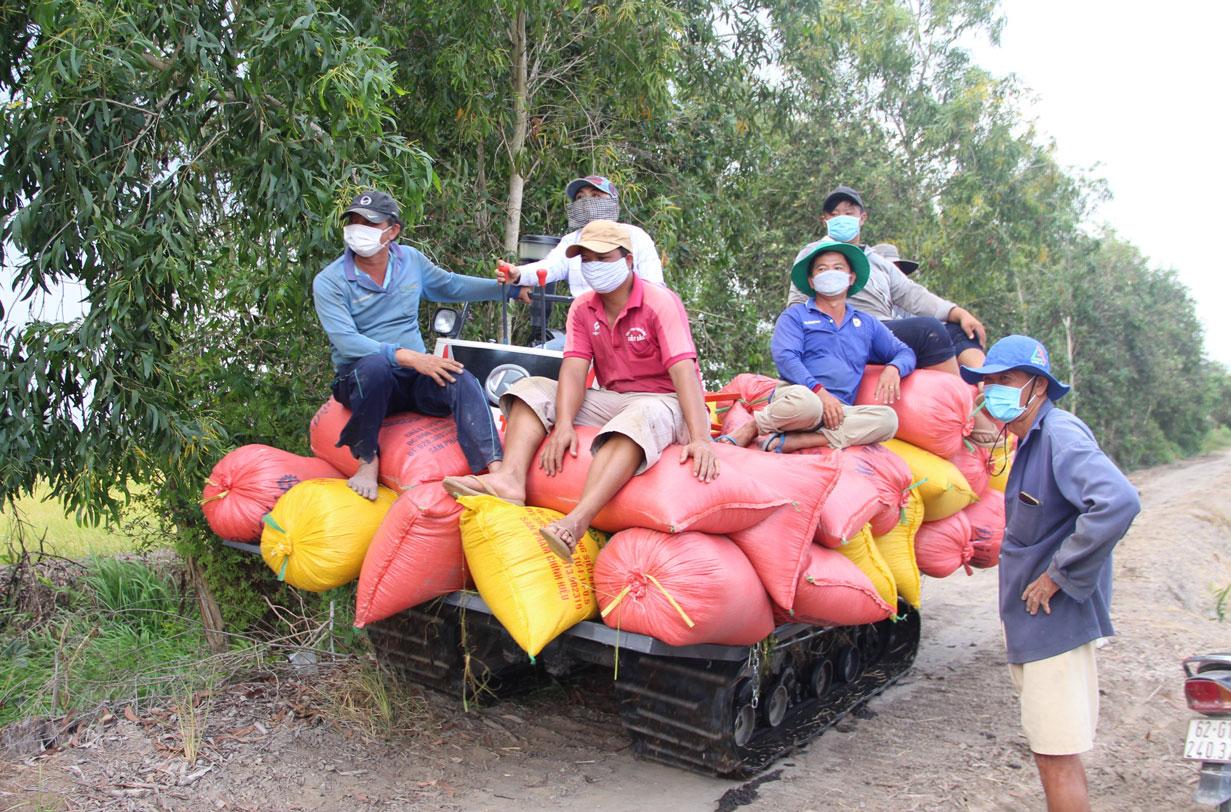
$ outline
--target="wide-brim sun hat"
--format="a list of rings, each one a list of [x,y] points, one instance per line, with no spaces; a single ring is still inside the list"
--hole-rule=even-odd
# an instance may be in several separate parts
[[[847,296],[853,295],[863,289],[867,283],[870,273],[868,260],[862,249],[854,244],[836,241],[829,238],[824,238],[803,247],[797,255],[791,269],[791,279],[797,289],[811,298],[815,298],[817,294],[810,284],[812,263],[817,255],[827,252],[838,252],[845,256],[856,277],[854,283],[847,289]]]
[[[1057,401],[1070,391],[1071,387],[1061,382],[1051,373],[1049,354],[1041,342],[1025,335],[1009,335],[999,340],[989,349],[983,365],[975,368],[962,366],[960,372],[962,379],[971,385],[980,383],[986,375],[1013,370],[1019,370],[1045,377],[1049,381],[1048,398]]]
[[[896,246],[890,243],[882,243],[873,246],[871,249],[884,258],[889,260],[895,264],[904,274],[909,275],[916,271],[919,265],[917,261],[902,258]]]

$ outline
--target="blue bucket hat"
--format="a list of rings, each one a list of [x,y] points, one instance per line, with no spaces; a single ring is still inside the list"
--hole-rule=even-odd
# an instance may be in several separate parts
[[[1031,337],[1020,335],[1009,335],[999,340],[989,349],[983,366],[976,368],[962,366],[960,370],[962,379],[970,384],[979,384],[986,375],[1016,369],[1044,376],[1049,382],[1047,393],[1052,402],[1058,400],[1070,391],[1070,386],[1062,383],[1053,376],[1050,370],[1049,354],[1043,345]]]
[[[618,192],[614,184],[604,176],[592,175],[575,179],[566,186],[566,195],[569,201],[573,201],[578,191],[585,186],[590,186],[606,194],[613,199],[618,199]]]

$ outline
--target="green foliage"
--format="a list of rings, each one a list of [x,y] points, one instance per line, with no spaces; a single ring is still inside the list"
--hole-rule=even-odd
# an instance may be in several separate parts
[[[0,497],[29,492],[41,477],[85,521],[116,517],[132,482],[151,485],[143,497],[182,551],[206,558],[207,578],[230,598],[221,605],[232,621],[258,613],[249,578],[229,591],[221,574],[235,570],[233,556],[205,553],[212,546],[195,503],[205,474],[223,452],[239,442],[264,441],[303,451],[307,420],[328,391],[326,343],[315,323],[310,301],[310,279],[337,251],[337,214],[357,188],[376,184],[395,192],[413,221],[434,178],[425,154],[393,130],[394,68],[384,49],[356,32],[345,16],[313,3],[171,3],[58,1],[32,4],[27,13],[5,12],[0,38],[20,45],[1,52],[0,91],[12,99],[0,130],[0,197],[5,211],[1,244],[17,249],[5,259],[15,268],[14,288],[26,294],[72,281],[85,286],[88,313],[70,324],[37,322],[3,329],[0,385],[6,396],[0,424]]]
[[[115,518],[126,498],[142,499],[160,534],[200,561],[230,624],[260,619],[277,584],[262,566],[215,543],[195,502],[208,467],[235,444],[261,441],[303,453],[308,419],[328,391],[328,351],[310,304],[310,279],[339,249],[337,213],[355,190],[372,184],[392,191],[408,212],[408,238],[452,270],[486,273],[519,232],[564,232],[564,185],[572,177],[598,171],[619,183],[626,219],[648,228],[663,254],[667,280],[688,305],[707,383],[718,384],[740,371],[774,372],[767,339],[787,294],[787,267],[799,246],[821,235],[820,200],[838,182],[861,189],[869,205],[868,241],[891,240],[923,262],[916,279],[982,317],[992,337],[1026,331],[1049,344],[1059,372],[1077,385],[1069,403],[1124,466],[1138,466],[1196,452],[1212,427],[1231,425],[1231,377],[1203,360],[1193,303],[1172,273],[1152,269],[1136,249],[1113,234],[1090,234],[1083,222],[1107,190],[1096,180],[1065,170],[1022,113],[1021,87],[978,68],[960,42],[997,37],[1001,25],[995,0],[661,0],[337,3],[110,0],[47,0],[0,12],[0,97],[10,100],[0,127],[0,241],[23,296],[75,281],[86,290],[86,315],[72,322],[3,326],[0,349],[0,499],[28,492],[42,479],[83,519]],[[495,336],[496,306],[480,306],[471,337]]]
[[[1207,436],[1200,451],[1204,454],[1214,453],[1231,448],[1231,428],[1225,425],[1220,424],[1213,430]]]
[[[45,618],[5,618],[6,636],[0,638],[0,725],[31,715],[57,715],[71,709],[86,709],[105,701],[137,701],[144,697],[162,695],[173,682],[205,677],[198,666],[207,649],[197,617],[181,611],[181,600],[173,586],[143,563],[105,559],[93,562],[82,584],[59,587],[67,596],[60,609]]]

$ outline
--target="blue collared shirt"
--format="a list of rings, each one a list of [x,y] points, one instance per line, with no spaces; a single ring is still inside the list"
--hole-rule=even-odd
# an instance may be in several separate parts
[[[915,369],[916,357],[913,351],[895,336],[877,319],[847,305],[841,324],[835,324],[832,318],[818,309],[813,299],[789,307],[779,316],[771,343],[771,353],[781,378],[787,382],[813,388],[818,383],[845,404],[852,404],[867,364],[893,364],[904,378]]]
[[[395,366],[395,351],[400,348],[426,352],[418,322],[419,298],[440,302],[484,301],[500,299],[500,288],[497,280],[455,274],[438,267],[415,248],[391,244],[384,285],[378,285],[365,273],[355,266],[353,253],[348,249],[314,278],[313,297],[318,318],[332,345],[332,361],[336,368],[366,356],[381,353]]]
[[[1005,490],[1006,526],[999,567],[1000,609],[1010,663],[1031,662],[1064,653],[1090,641],[1115,634],[1109,616],[1113,547],[1124,536],[1140,508],[1139,495],[1123,474],[1101,450],[1090,430],[1080,419],[1046,401],[1018,448]],[[1026,587],[1046,571],[1061,589],[1049,601],[1051,612],[1029,615],[1021,596]]]

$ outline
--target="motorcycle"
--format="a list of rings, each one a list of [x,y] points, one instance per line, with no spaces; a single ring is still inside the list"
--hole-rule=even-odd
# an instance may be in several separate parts
[[[1184,660],[1185,684],[1185,696],[1189,708],[1205,717],[1190,720],[1183,755],[1185,759],[1201,762],[1200,777],[1195,799],[1197,803],[1216,806],[1219,812],[1231,812],[1231,653],[1218,653],[1190,657]]]

